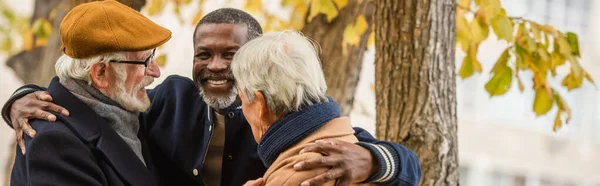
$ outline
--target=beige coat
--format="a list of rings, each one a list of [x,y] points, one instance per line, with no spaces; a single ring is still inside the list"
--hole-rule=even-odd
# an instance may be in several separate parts
[[[327,168],[321,168],[305,171],[298,172],[293,169],[293,165],[304,160],[322,157],[323,155],[311,152],[300,154],[299,153],[303,148],[312,144],[316,141],[322,139],[335,139],[353,143],[358,142],[357,138],[354,135],[354,130],[351,125],[348,117],[340,117],[329,122],[302,140],[292,146],[280,154],[263,176],[264,180],[263,185],[272,186],[270,185],[277,186],[292,186],[299,185],[304,181],[310,179],[327,171]],[[335,180],[333,180],[323,185],[335,185]]]

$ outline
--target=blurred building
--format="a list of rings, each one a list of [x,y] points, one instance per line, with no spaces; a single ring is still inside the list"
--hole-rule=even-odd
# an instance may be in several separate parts
[[[526,89],[522,94],[517,87],[517,82],[513,81],[512,89],[504,96],[491,98],[483,87],[490,77],[488,73],[507,44],[503,41],[498,41],[492,38],[482,44],[478,56],[484,68],[483,73],[464,80],[457,78],[458,113],[459,123],[458,130],[461,185],[468,186],[600,186],[600,162],[596,158],[600,157],[600,91],[590,83],[585,82],[581,88],[569,92],[560,86],[561,81],[568,72],[567,68],[561,69],[551,83],[567,101],[572,110],[573,118],[570,123],[555,133],[552,129],[556,108],[545,115],[536,118],[532,108],[534,95],[530,73],[520,73]],[[576,33],[579,37],[582,55],[581,64],[596,79],[600,79],[600,66],[596,60],[600,55],[597,46],[600,36],[600,23],[595,18],[600,16],[600,1],[582,0],[501,0],[502,4],[509,16],[520,17],[544,24],[549,24],[562,31],[570,31]],[[457,51],[457,68],[465,55]]]

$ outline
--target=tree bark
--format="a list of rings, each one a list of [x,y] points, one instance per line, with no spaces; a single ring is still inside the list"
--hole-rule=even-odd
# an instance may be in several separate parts
[[[409,1],[387,0],[378,0],[375,5],[376,55],[375,62],[376,74],[376,89],[377,137],[382,140],[389,140],[403,144],[414,151],[420,159],[423,175],[421,186],[435,186],[458,185],[459,174],[458,169],[457,127],[455,77],[455,0],[421,0]]]
[[[363,55],[367,48],[367,41],[372,29],[371,26],[374,5],[367,1],[360,2],[355,0],[351,0],[344,8],[340,10],[339,15],[330,22],[327,22],[326,16],[322,14],[316,17],[309,23],[303,27],[302,32],[319,43],[321,51],[320,56],[324,73],[328,87],[327,93],[340,104],[342,115],[349,115],[353,105],[354,97],[359,78],[363,60]],[[362,34],[359,45],[349,47],[345,55],[342,49],[343,33],[347,25],[354,24],[360,14],[364,15],[369,24],[366,32]]]

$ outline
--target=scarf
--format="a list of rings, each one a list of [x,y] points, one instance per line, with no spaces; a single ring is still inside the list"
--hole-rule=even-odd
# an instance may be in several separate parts
[[[95,88],[87,84],[85,81],[68,78],[69,79],[60,79],[60,83],[74,95],[87,105],[97,114],[104,119],[110,126],[125,142],[132,150],[141,161],[145,164],[141,148],[141,142],[137,136],[140,126],[138,118],[140,112],[134,112],[125,110],[117,103],[103,94]]]

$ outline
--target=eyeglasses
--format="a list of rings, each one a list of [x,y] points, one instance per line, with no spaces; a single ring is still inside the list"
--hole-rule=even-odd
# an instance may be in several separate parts
[[[157,49],[153,49],[152,54],[144,61],[128,61],[114,60],[110,60],[109,62],[114,63],[118,63],[135,64],[143,64],[147,69],[148,65],[155,55],[155,50]],[[145,70],[146,72],[146,69]]]

